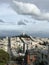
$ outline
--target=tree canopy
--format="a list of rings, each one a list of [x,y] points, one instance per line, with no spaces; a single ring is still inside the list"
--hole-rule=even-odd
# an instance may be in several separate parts
[[[6,63],[9,59],[10,58],[8,53],[1,49],[0,50],[0,63]]]

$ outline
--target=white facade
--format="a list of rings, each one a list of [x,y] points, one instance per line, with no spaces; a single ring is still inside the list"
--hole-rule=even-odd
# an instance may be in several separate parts
[[[16,38],[11,38],[11,48],[15,48],[16,49],[20,46],[24,47],[23,46],[23,42],[18,38],[20,37],[14,37]]]
[[[0,40],[0,49],[2,49],[6,51],[7,53],[8,45],[8,37],[1,39]]]

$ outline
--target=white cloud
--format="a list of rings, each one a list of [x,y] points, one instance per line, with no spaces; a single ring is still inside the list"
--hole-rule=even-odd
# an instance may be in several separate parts
[[[27,3],[20,2],[16,1],[13,0],[11,4],[12,8],[19,14],[28,15],[30,15],[34,18],[40,20],[45,20],[49,21],[49,12],[42,12],[35,4]]]
[[[18,2],[13,0],[12,4],[11,4],[13,8],[15,8],[16,11],[21,14],[34,14],[39,15],[40,13],[40,9],[38,8],[33,4],[28,3]]]

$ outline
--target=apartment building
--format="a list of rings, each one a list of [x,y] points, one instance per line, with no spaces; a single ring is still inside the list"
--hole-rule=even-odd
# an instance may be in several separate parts
[[[6,37],[2,39],[0,37],[0,49],[2,49],[6,51],[7,53],[8,45],[8,37]]]
[[[23,50],[23,43],[20,39],[19,37],[12,37],[11,39],[10,37],[11,43],[11,49],[18,49],[16,48],[21,47]]]

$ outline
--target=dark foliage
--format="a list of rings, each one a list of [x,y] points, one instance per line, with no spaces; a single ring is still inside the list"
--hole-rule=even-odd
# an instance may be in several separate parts
[[[0,50],[0,63],[6,63],[9,59],[9,54],[3,50]]]

